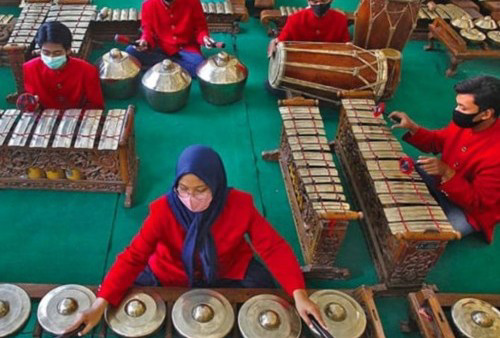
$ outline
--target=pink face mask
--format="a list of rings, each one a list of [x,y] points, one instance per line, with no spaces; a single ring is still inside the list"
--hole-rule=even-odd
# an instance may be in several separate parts
[[[201,212],[207,209],[209,206],[212,200],[212,195],[210,191],[207,191],[207,193],[201,195],[196,197],[196,198],[190,195],[189,195],[185,197],[178,196],[181,201],[190,211],[195,212]]]

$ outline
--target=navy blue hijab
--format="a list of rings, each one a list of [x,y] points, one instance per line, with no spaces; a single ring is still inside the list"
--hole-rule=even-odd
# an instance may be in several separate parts
[[[210,284],[216,281],[217,275],[217,258],[214,240],[211,231],[211,227],[223,209],[229,192],[225,170],[220,156],[211,148],[201,145],[191,145],[182,152],[178,160],[176,170],[176,177],[173,185],[167,196],[170,207],[179,223],[185,228],[187,233],[183,245],[182,258],[188,278],[190,287],[194,282],[194,271],[195,253],[199,253],[206,281]],[[210,189],[212,193],[212,200],[206,211],[194,213],[187,208],[178,197],[174,189],[176,188],[180,179],[187,174],[194,174],[204,182]]]

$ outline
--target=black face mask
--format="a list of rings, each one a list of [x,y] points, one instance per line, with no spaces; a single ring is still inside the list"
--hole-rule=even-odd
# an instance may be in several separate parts
[[[473,121],[473,119],[477,116],[483,112],[481,111],[477,112],[479,113],[471,114],[465,114],[455,109],[453,111],[453,115],[452,119],[454,123],[458,126],[462,128],[470,128],[474,127],[483,121],[480,120],[478,121]]]
[[[320,17],[324,15],[329,9],[331,5],[331,1],[323,4],[311,5],[311,7],[316,16]]]

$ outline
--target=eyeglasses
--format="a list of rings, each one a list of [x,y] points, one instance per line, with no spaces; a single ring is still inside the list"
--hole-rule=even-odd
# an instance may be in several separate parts
[[[191,197],[198,200],[202,200],[208,197],[211,193],[210,189],[207,187],[203,188],[203,191],[195,190],[191,193],[188,188],[181,186],[179,186],[174,189],[177,194],[179,197],[184,198]]]

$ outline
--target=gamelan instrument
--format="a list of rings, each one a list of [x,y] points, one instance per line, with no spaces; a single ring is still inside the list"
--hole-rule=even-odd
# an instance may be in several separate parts
[[[418,329],[424,338],[445,337],[491,338],[500,336],[500,295],[496,294],[479,294],[447,293],[435,292],[429,288],[423,288],[422,290],[408,294],[410,314],[410,328],[414,327]],[[453,325],[450,325],[448,318],[451,318]],[[451,311],[451,316],[445,315]],[[408,332],[408,328],[403,328]]]
[[[401,55],[398,51],[392,49],[372,50],[366,50],[351,44],[335,43],[291,42],[279,42],[276,48],[276,52],[271,58],[269,64],[269,83],[274,88],[278,88],[327,101],[338,102],[346,93],[361,92],[363,97],[370,96],[377,99],[390,97],[399,84]]]
[[[253,297],[247,300],[240,309],[238,315],[238,325],[244,338],[252,338],[256,337],[265,338],[296,338],[300,337],[302,327],[301,323],[301,319],[294,306],[282,298],[275,295],[267,294],[262,294]]]
[[[299,98],[281,101],[279,109],[283,122],[283,126],[279,152],[279,162],[284,179],[288,198],[291,208],[305,263],[304,270],[318,278],[346,278],[349,274],[349,270],[332,267],[337,253],[342,243],[346,233],[349,220],[360,218],[360,213],[352,211],[346,199],[326,136],[322,119],[316,101]]]
[[[112,192],[125,193],[125,206],[131,206],[137,173],[137,160],[135,150],[134,119],[134,107],[129,105],[128,109],[113,109],[108,111],[72,109],[63,111],[48,109],[40,113],[27,112],[11,109],[0,112],[0,188],[27,189],[43,189]]]
[[[30,299],[27,293],[21,288],[12,284],[0,284],[0,337],[6,337],[14,334],[25,324],[29,317],[31,309]]]
[[[391,132],[382,116],[374,117],[375,101],[367,99],[343,99],[341,113],[336,139],[336,148],[356,198],[363,211],[365,223],[379,276],[390,287],[406,287],[422,285],[428,272],[435,264],[443,252],[448,241],[460,238],[460,233],[454,230],[443,211],[431,195],[417,172],[403,173],[400,169],[400,159],[404,156],[401,145]]]
[[[354,44],[365,49],[371,49],[392,48],[401,51],[410,37],[417,23],[418,15],[420,8],[421,1],[417,0],[362,0],[359,4],[355,14]]]
[[[310,299],[320,307],[322,317],[327,325],[328,331],[334,338],[359,338],[365,331],[367,323],[366,315],[362,307],[355,299],[343,292],[332,290],[323,290],[314,292],[310,295]]]
[[[304,327],[293,303],[293,299],[280,289],[256,289],[222,288],[214,290],[159,287],[133,287],[116,308],[108,306],[103,323],[94,330],[94,335],[105,338],[111,331],[123,337],[144,337],[154,334],[166,337],[209,338],[235,337],[240,338],[263,338],[270,337],[303,338],[310,337],[308,328]],[[336,291],[330,290],[306,290],[323,309],[323,317],[330,315],[338,321],[332,326],[336,330],[329,332],[337,338],[343,337],[338,329],[356,334],[363,328],[362,337],[385,338],[378,311],[375,305],[373,289],[362,286],[356,289]],[[18,284],[29,296],[27,301],[43,299],[39,306],[43,315],[39,316],[34,328],[29,327],[24,330],[33,330],[33,337],[42,337],[46,331],[56,334],[74,318],[75,311],[85,310],[94,297],[97,287],[85,287],[76,285]],[[360,319],[361,323],[356,323],[354,319]]]
[[[0,14],[0,66],[8,66],[9,64],[8,56],[7,55],[3,48],[3,46],[7,44],[13,31],[16,21],[13,14]]]
[[[165,303],[159,295],[153,292],[146,292],[134,290],[126,295],[119,306],[115,308],[108,306],[105,311],[105,320],[108,326],[117,334],[123,337],[143,337],[151,334],[158,330],[164,322],[166,315],[166,307]]]
[[[49,332],[55,335],[62,335],[67,329],[73,325],[79,312],[85,311],[91,307],[96,298],[93,292],[89,289],[83,286],[72,284],[57,287],[46,294],[41,300],[38,306],[37,315],[39,323],[45,331]]]

